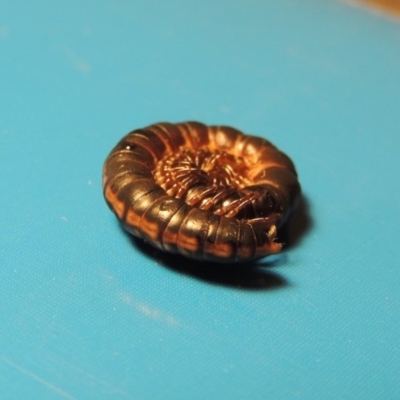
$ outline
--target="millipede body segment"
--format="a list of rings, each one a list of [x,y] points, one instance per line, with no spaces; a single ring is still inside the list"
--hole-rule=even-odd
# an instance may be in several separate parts
[[[279,252],[283,246],[276,241],[277,230],[285,223],[297,204],[301,193],[296,171],[292,161],[267,140],[245,134],[233,128],[225,126],[209,126],[196,122],[160,123],[133,131],[122,138],[106,159],[103,170],[103,189],[106,202],[128,232],[166,252],[177,253],[196,260],[231,263],[255,259]]]

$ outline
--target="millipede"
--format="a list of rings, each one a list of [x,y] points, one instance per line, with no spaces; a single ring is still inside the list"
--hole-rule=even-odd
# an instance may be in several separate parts
[[[246,262],[280,252],[282,247],[277,238],[278,231],[287,221],[299,202],[302,194],[295,167],[291,159],[270,142],[262,138],[245,134],[234,128],[226,126],[207,126],[198,122],[167,123],[163,122],[132,131],[121,139],[108,155],[103,168],[103,191],[106,202],[126,230],[131,234],[166,252],[177,253],[192,259],[222,263]]]

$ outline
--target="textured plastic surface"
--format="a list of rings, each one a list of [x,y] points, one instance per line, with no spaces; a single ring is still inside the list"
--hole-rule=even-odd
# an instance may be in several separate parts
[[[333,1],[126,1],[5,2],[0,11],[0,225],[0,399],[183,399],[260,398],[337,399],[399,398],[400,389],[400,258],[398,232],[400,224],[400,111],[400,24]],[[165,257],[137,245],[122,231],[104,202],[101,191],[101,171],[104,158],[119,139],[131,129],[159,121],[179,121],[191,119],[211,124],[227,124],[270,139],[291,156],[297,165],[306,201],[288,229],[286,251],[255,271],[222,273]]]

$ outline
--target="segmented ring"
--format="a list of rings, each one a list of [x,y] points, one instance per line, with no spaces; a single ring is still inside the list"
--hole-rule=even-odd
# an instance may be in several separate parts
[[[209,126],[196,122],[185,122],[176,124],[159,123],[134,131],[123,137],[106,159],[103,170],[103,187],[105,200],[127,231],[137,237],[143,239],[159,249],[198,260],[218,262],[231,262],[248,261],[279,252],[283,246],[276,241],[277,230],[284,224],[298,203],[301,191],[294,165],[290,159],[267,140],[245,134],[233,128],[224,126]]]

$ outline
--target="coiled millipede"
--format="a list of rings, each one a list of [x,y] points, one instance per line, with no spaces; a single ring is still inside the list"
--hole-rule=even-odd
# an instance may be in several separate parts
[[[267,140],[245,134],[233,128],[225,126],[209,126],[196,122],[160,123],[133,131],[122,138],[106,159],[103,170],[103,188],[106,202],[129,233],[148,242],[156,248],[198,260],[226,263],[252,260],[279,252],[283,246],[276,241],[277,230],[285,223],[300,199],[301,191],[294,165],[290,159]]]

